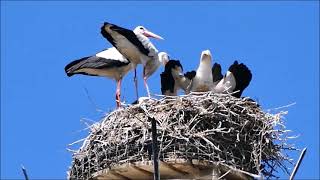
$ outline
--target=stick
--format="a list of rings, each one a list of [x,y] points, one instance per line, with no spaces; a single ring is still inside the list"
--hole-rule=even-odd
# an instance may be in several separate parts
[[[22,171],[24,175],[25,179],[25,180],[29,180],[26,170],[23,165],[21,165]]]
[[[160,180],[159,166],[158,157],[158,152],[157,137],[157,133],[156,122],[155,118],[148,117],[150,121],[151,119],[152,128],[151,126],[152,134],[152,147],[153,155],[154,171],[154,180]]]
[[[304,148],[301,153],[299,158],[294,168],[293,172],[292,172],[290,177],[289,180],[293,180],[296,173],[299,167],[304,156],[306,152],[306,149],[308,148]]]

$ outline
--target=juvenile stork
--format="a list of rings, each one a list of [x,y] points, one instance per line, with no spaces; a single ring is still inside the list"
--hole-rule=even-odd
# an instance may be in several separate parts
[[[201,52],[200,62],[194,78],[193,79],[190,88],[191,91],[204,92],[209,91],[212,89],[213,85],[212,71],[211,67],[212,61],[211,53],[209,50],[205,50]]]
[[[183,74],[183,68],[179,60],[169,60],[167,64],[165,65],[165,69],[163,73],[162,72],[160,76],[161,78],[161,91],[163,95],[172,96],[176,96],[179,89],[180,89],[184,90],[187,95],[189,92],[188,90],[193,78],[195,75],[195,71],[189,72],[185,74]]]
[[[153,74],[162,63],[164,65],[169,59],[167,54],[163,52],[159,53],[155,46],[151,42],[148,37],[152,37],[158,39],[164,39],[161,37],[151,32],[144,27],[140,26],[136,27],[133,31],[128,29],[123,28],[113,24],[105,22],[101,29],[101,34],[125,57],[133,64],[135,71],[134,79],[135,81],[136,94],[138,99],[136,68],[136,64],[143,64],[143,75],[144,83],[149,97],[150,93],[147,83],[147,78]]]
[[[223,76],[221,72],[221,68],[220,64],[216,63],[210,69],[212,62],[212,58],[211,54],[209,50],[206,50],[201,53],[200,64],[195,74],[194,71],[189,72],[188,78],[191,82],[190,89],[192,91],[212,91],[215,93],[233,93],[232,96],[240,98],[244,90],[249,84],[252,78],[251,72],[246,65],[242,63],[240,64],[236,60],[230,67],[226,74]]]
[[[75,74],[80,74],[94,76],[101,76],[109,78],[116,80],[117,84],[116,93],[116,102],[118,109],[121,104],[120,96],[121,88],[121,83],[122,79],[133,67],[131,63],[120,53],[119,53],[117,49],[113,47],[105,50],[96,54],[97,55],[85,57],[74,61],[65,66],[65,71],[69,77]]]

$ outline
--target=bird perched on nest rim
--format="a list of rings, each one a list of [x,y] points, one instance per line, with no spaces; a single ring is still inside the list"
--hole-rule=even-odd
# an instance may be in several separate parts
[[[163,39],[162,37],[153,33],[142,26],[137,26],[133,31],[107,22],[105,22],[101,29],[101,34],[125,57],[133,64],[135,71],[134,80],[135,78],[136,95],[138,100],[137,82],[136,71],[136,64],[143,64],[143,74],[144,84],[146,88],[149,98],[150,94],[149,88],[147,84],[147,78],[153,74],[157,69],[162,62],[163,66],[169,59],[167,53],[163,52],[159,52],[151,42],[148,37],[152,37],[158,39]]]

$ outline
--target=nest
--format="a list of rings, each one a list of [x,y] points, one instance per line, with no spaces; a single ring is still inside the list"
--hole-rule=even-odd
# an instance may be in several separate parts
[[[157,131],[159,151],[159,160],[164,161],[175,159],[195,159],[212,163],[217,163],[252,174],[261,175],[267,178],[275,178],[275,170],[280,168],[289,174],[286,162],[291,162],[287,154],[287,150],[296,150],[287,141],[288,131],[283,124],[283,116],[287,112],[280,112],[273,114],[264,112],[257,103],[248,98],[236,98],[230,95],[207,92],[174,97],[164,97],[156,99],[151,98],[145,99],[138,104],[129,106],[109,113],[100,123],[96,123],[90,126],[90,134],[84,141],[82,147],[73,154],[73,161],[69,173],[69,179],[90,179],[95,172],[121,164],[151,160],[152,153],[151,126],[150,117],[155,118],[157,122]]]

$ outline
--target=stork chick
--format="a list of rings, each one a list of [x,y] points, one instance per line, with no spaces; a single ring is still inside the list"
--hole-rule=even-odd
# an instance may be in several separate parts
[[[208,50],[204,50],[201,54],[200,63],[195,76],[193,79],[190,89],[192,91],[203,92],[210,91],[213,85],[212,72],[211,67],[212,61],[211,52]]]
[[[165,66],[165,71],[160,75],[161,77],[161,90],[163,95],[172,96],[176,96],[178,92],[179,89],[182,89],[187,94],[189,93],[190,85],[194,76],[195,76],[195,71],[189,72],[185,74],[183,74],[183,68],[179,60],[170,60]]]

